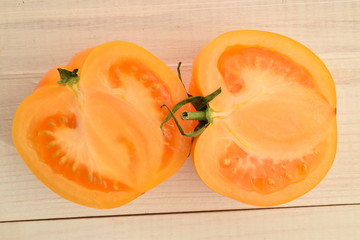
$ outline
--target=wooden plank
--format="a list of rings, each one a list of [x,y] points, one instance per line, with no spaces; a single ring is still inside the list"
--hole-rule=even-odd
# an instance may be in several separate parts
[[[42,73],[54,66],[65,63],[78,51],[111,40],[125,40],[134,42],[146,48],[168,64],[173,64],[181,61],[190,63],[196,54],[204,44],[221,33],[236,29],[254,29],[278,32],[298,40],[314,50],[317,54],[334,56],[359,53],[360,36],[358,29],[360,18],[359,14],[360,2],[356,0],[350,1],[345,0],[341,1],[330,0],[324,1],[282,1],[278,0],[264,1],[206,0],[194,1],[188,0],[180,1],[153,1],[149,4],[141,0],[133,1],[124,1],[108,0],[105,4],[96,0],[78,1],[45,2],[41,1],[24,1],[2,0],[0,4],[0,30],[1,34],[0,43],[0,58],[1,74],[18,73]]]
[[[334,206],[331,207],[289,208],[273,210],[260,210],[217,212],[177,214],[96,218],[18,222],[4,223],[0,224],[0,238],[9,240],[42,239],[50,240],[72,239],[82,240],[101,239],[150,239],[159,240],[164,239],[168,240],[183,239],[211,240],[226,239],[274,239],[278,240],[285,239],[319,239],[336,240],[340,239],[355,240],[360,238],[360,206]]]
[[[108,1],[104,4],[96,0],[82,1],[23,1],[4,0],[0,2],[0,177],[0,221],[67,217],[113,215],[140,213],[155,213],[226,209],[247,209],[252,207],[231,200],[212,192],[201,183],[189,161],[175,176],[133,202],[121,208],[110,210],[95,210],[73,204],[60,198],[45,187],[30,173],[17,154],[11,142],[11,121],[17,106],[27,94],[31,92],[36,83],[47,70],[53,66],[66,63],[76,51],[114,39],[128,40],[140,44],[162,59],[175,70],[176,63],[181,60],[185,63],[183,73],[186,85],[188,85],[191,73],[191,63],[199,49],[208,41],[223,32],[235,29],[257,29],[277,32],[294,38],[307,45],[323,59],[333,75],[337,86],[338,96],[339,146],[335,164],[324,181],[315,189],[303,197],[284,206],[292,206],[347,203],[360,203],[360,111],[358,105],[360,101],[360,32],[360,1],[215,1],[161,1],[157,0],[148,5],[143,1]]]

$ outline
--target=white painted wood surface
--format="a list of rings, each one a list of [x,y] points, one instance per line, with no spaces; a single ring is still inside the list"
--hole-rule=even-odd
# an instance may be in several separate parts
[[[67,239],[74,236],[77,240],[106,236],[102,239],[227,239],[315,239],[359,239],[360,213],[360,7],[360,1],[335,0],[303,1],[278,0],[262,1],[239,0],[127,1],[66,0],[62,1],[0,0],[0,7],[0,239]],[[11,121],[18,104],[29,94],[45,72],[53,66],[65,64],[77,51],[112,40],[128,40],[143,46],[174,69],[178,61],[183,61],[183,77],[187,86],[191,72],[191,64],[196,54],[207,42],[223,32],[236,29],[256,29],[276,32],[298,40],[310,48],[323,60],[330,70],[336,83],[338,98],[339,145],[335,163],[324,181],[310,193],[281,207],[263,210],[233,201],[211,191],[199,180],[189,160],[180,171],[170,179],[126,206],[109,210],[98,210],[82,207],[62,199],[43,186],[29,171],[14,149],[11,138]]]
[[[330,212],[328,207],[316,207],[254,210],[248,211],[235,211],[195,213],[115,217],[95,218],[69,219],[40,222],[35,221],[25,222],[14,222],[0,224],[0,239],[19,240],[28,239],[47,240],[54,239],[58,240],[79,239],[118,239],[144,239],[163,240],[185,239],[208,240],[231,239],[235,240],[242,239],[264,239],[268,240],[275,239],[307,240],[316,239],[337,240],[341,239],[356,240],[360,238],[360,206],[333,206]]]

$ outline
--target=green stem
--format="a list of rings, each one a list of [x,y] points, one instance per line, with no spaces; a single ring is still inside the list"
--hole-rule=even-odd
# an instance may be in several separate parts
[[[221,88],[217,89],[217,90],[205,97],[201,96],[192,96],[179,102],[171,109],[165,105],[160,106],[165,107],[169,112],[168,116],[164,120],[159,127],[163,130],[164,124],[172,118],[177,126],[179,130],[182,135],[191,137],[195,137],[201,134],[204,130],[212,121],[211,110],[209,106],[209,102],[213,100],[215,97],[221,93]],[[182,120],[195,120],[199,121],[199,122],[194,131],[190,133],[185,133],[175,116],[176,111],[178,111],[183,105],[191,103],[197,111],[185,111],[181,113]]]
[[[203,110],[205,111],[185,111],[181,113],[181,118],[184,120],[193,120],[204,121],[208,121],[208,110]]]

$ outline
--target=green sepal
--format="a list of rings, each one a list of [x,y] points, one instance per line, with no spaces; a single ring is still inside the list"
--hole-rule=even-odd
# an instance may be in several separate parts
[[[178,77],[180,80],[184,87],[185,88],[186,88],[184,83],[182,79],[181,70],[180,71],[181,65],[183,63],[179,62],[178,61],[177,71]],[[188,97],[191,97],[192,95],[188,93],[187,92]]]
[[[78,83],[79,79],[80,79],[77,73],[78,71],[78,69],[74,69],[73,71],[65,70],[67,69],[57,68],[58,71],[60,76],[60,80],[56,83],[61,84],[67,86],[71,86]]]
[[[208,103],[214,99],[217,96],[222,92],[221,88],[218,88],[217,90],[205,97],[200,96],[202,97],[198,100],[195,100],[192,104],[197,111],[202,111],[207,109],[208,107]]]

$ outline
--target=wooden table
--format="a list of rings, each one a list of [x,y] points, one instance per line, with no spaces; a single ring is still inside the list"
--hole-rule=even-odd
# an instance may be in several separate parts
[[[142,0],[126,1],[66,0],[60,1],[0,0],[0,239],[168,239],[360,239],[360,16],[360,1],[352,0],[291,1],[287,0],[253,1],[249,0],[149,1]],[[33,176],[18,155],[13,146],[11,136],[12,119],[17,106],[31,91],[46,71],[54,66],[64,64],[78,51],[112,40],[126,40],[139,44],[160,58],[174,70],[178,61],[183,61],[183,77],[187,86],[190,78],[192,61],[201,47],[221,33],[236,29],[256,29],[276,32],[295,39],[312,49],[323,60],[330,70],[336,83],[338,99],[338,152],[333,167],[320,185],[304,196],[287,204],[272,208],[257,208],[228,199],[211,191],[199,180],[189,160],[178,173],[163,183],[126,206],[109,210],[98,210],[80,206],[62,199],[48,189]]]

